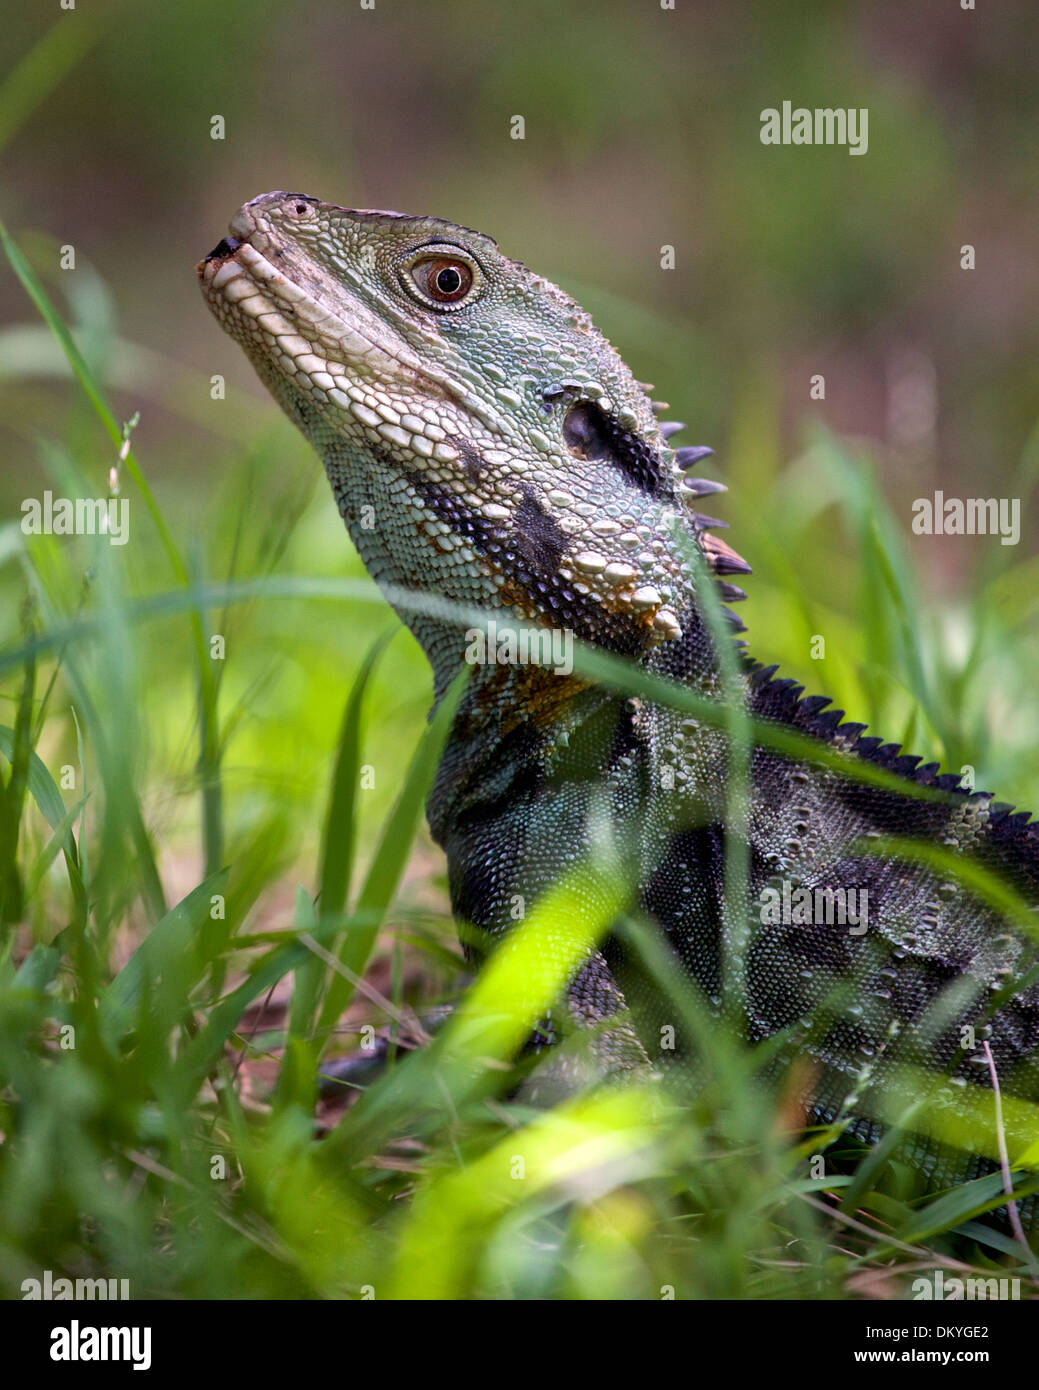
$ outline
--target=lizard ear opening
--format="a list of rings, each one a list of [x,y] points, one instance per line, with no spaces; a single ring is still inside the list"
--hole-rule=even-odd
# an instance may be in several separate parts
[[[609,441],[604,426],[605,422],[601,411],[589,401],[578,401],[571,406],[564,419],[562,427],[564,441],[572,454],[583,459],[604,459],[609,454]]]
[[[672,491],[664,466],[652,447],[639,436],[626,430],[594,402],[580,399],[570,407],[563,421],[562,430],[564,442],[574,457],[589,460],[608,459],[630,485],[651,496],[668,497]]]

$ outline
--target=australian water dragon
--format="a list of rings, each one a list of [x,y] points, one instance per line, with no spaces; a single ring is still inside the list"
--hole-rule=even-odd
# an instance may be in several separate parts
[[[455,914],[494,937],[514,925],[516,900],[532,902],[584,855],[604,813],[644,914],[661,928],[678,969],[719,1005],[726,952],[739,943],[743,1030],[752,1041],[785,1032],[790,1048],[810,1058],[804,1118],[828,1122],[853,1107],[856,1133],[874,1140],[892,1079],[947,1075],[942,1106],[966,1113],[997,1076],[1007,1105],[1039,1100],[1039,957],[1026,923],[1013,925],[947,871],[899,853],[868,851],[880,837],[932,844],[1001,875],[1030,908],[1039,900],[1039,831],[1021,816],[875,737],[737,650],[735,695],[704,612],[702,576],[710,569],[725,604],[745,597],[732,581],[749,566],[713,533],[699,499],[723,488],[695,475],[708,449],[671,446],[680,425],[660,423],[648,393],[580,307],[554,285],[503,255],[491,238],[436,218],[344,209],[301,194],[273,192],[244,205],[198,271],[207,304],[320,455],[351,537],[372,577],[389,592],[429,657],[439,699],[462,663],[468,638],[456,622],[398,601],[405,590],[500,614],[503,621],[566,632],[705,696],[740,700],[752,719],[806,736],[823,761],[782,755],[759,738],[750,753],[744,901],[726,911],[728,739],[718,724],[533,664],[479,666],[462,701],[428,807],[432,833],[446,851]],[[669,999],[614,931],[569,984],[571,1018],[587,1024],[631,1018],[604,1032],[608,1064],[682,1057]],[[799,889],[816,905],[856,891],[868,918],[838,926],[827,912],[764,913],[762,903],[787,904]],[[942,1148],[925,1136],[907,1139],[909,1156],[935,1181],[952,1176]],[[994,1147],[980,1140],[957,1176],[987,1172]],[[858,781],[840,766],[887,769],[897,789]]]

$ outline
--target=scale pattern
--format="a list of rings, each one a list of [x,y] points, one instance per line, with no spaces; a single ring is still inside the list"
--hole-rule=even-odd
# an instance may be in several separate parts
[[[565,872],[601,846],[637,889],[635,905],[668,939],[676,978],[693,980],[713,1009],[730,1006],[725,980],[737,970],[739,1025],[750,1040],[785,1034],[775,1065],[807,1059],[800,1099],[807,1122],[846,1117],[860,1137],[875,1140],[894,1091],[925,1072],[941,1106],[957,1111],[988,1088],[993,1064],[1006,1097],[1039,1101],[1039,970],[1034,942],[952,878],[904,858],[867,853],[870,838],[897,837],[939,846],[1001,875],[1032,909],[1039,900],[1039,837],[1032,823],[878,739],[746,656],[738,641],[739,698],[751,714],[894,774],[906,790],[866,784],[809,758],[800,763],[756,745],[749,760],[746,896],[727,910],[724,892],[730,752],[721,730],[662,705],[623,697],[542,664],[483,662],[466,692],[428,804],[431,829],[447,855],[454,911],[461,920],[497,938]],[[343,209],[302,194],[268,193],[241,208],[197,273],[210,308],[323,459],[338,506],[362,559],[428,653],[438,699],[463,661],[469,639],[455,620],[407,601],[410,594],[500,613],[504,621],[573,636],[634,660],[656,675],[716,700],[727,690],[697,588],[715,582],[726,604],[746,597],[731,581],[750,567],[714,533],[722,524],[698,511],[702,498],[725,489],[692,473],[711,450],[670,445],[681,425],[660,422],[651,397],[581,308],[555,286],[504,255],[489,237],[435,218]],[[612,932],[569,985],[569,1021],[600,1027],[596,1047],[606,1069],[651,1064],[694,1075],[671,1001]],[[906,1152],[934,1183],[987,1169],[984,1156],[958,1155],[925,1136],[907,1141]],[[868,894],[866,923],[827,920],[826,892]],[[558,1021],[547,1019],[538,1040],[554,1041]],[[786,903],[777,920],[764,907]]]

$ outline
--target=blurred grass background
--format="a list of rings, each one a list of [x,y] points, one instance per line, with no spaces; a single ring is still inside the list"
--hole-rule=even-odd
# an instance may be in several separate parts
[[[1027,501],[1038,462],[1036,92],[1022,4],[969,12],[932,0],[897,9],[849,3],[660,6],[629,1],[336,5],[182,2],[168,7],[104,3],[62,12],[16,3],[7,15],[0,93],[1,216],[64,319],[119,424],[140,413],[131,444],[188,574],[200,581],[363,578],[315,459],[203,308],[192,271],[242,201],[271,188],[299,189],[342,204],[435,213],[496,235],[503,248],[571,291],[696,441],[716,445],[734,543],[756,566],[743,611],[752,649],[894,739],[1024,806],[1039,804],[1037,565]],[[5,652],[99,612],[100,632],[42,652],[29,702],[35,749],[52,778],[77,768],[65,811],[90,794],[75,836],[96,919],[90,970],[116,970],[160,913],[139,846],[143,834],[168,906],[229,866],[226,958],[195,960],[181,991],[204,1014],[241,966],[227,943],[235,932],[303,927],[296,887],[320,882],[322,826],[346,697],[375,638],[395,623],[379,603],[307,597],[302,585],[206,615],[228,644],[209,706],[198,698],[192,628],[183,610],[126,625],[126,604],[178,588],[169,558],[130,478],[131,544],[22,537],[19,506],[45,489],[102,495],[118,451],[69,373],[63,351],[5,266],[0,272],[0,641]],[[285,1082],[276,1124],[257,1138],[200,1083],[183,1117],[154,1118],[161,1057],[181,1018],[124,1054],[105,1043],[62,1073],[18,1072],[15,1057],[87,966],[74,952],[45,985],[4,995],[4,1050],[38,1117],[0,1162],[0,1282],[10,1289],[36,1264],[134,1273],[147,1292],[357,1293],[366,1269],[394,1270],[408,1241],[381,1225],[412,1160],[400,1158],[389,1188],[316,1172],[299,1118],[307,1093]],[[648,1189],[634,1160],[600,1191],[593,1180],[517,1206],[464,1211],[450,1182],[416,1211],[435,1247],[448,1223],[470,1262],[417,1293],[644,1297],[673,1282],[684,1296],[783,1292],[747,1260],[776,1234],[763,1234],[760,1192],[789,1196],[781,1150],[753,1181],[737,1161],[723,1202],[700,1193],[715,1245],[672,1240],[674,1173],[711,1150],[710,1104],[664,1128],[641,1111],[625,1116],[653,1153]],[[358,863],[369,865],[426,721],[431,681],[417,646],[399,631],[371,673],[358,755],[375,780],[357,799]],[[458,972],[441,859],[420,828],[384,926],[373,979],[400,1004],[438,998]],[[10,971],[81,917],[45,817],[27,800],[17,849],[32,889],[6,937]],[[911,501],[939,487],[948,495],[1022,497],[1022,543],[911,535]],[[782,103],[869,108],[869,152],[762,146],[759,112]],[[205,1189],[200,1140],[217,1128],[263,1192],[178,1200],[155,1165]],[[260,1042],[241,1071],[262,1114],[279,1068],[286,979],[254,1020]],[[807,1247],[805,1293],[835,1296],[853,1289],[858,1266],[835,1268],[817,1224],[791,1224]],[[24,659],[0,667],[0,724],[15,726],[27,700]],[[199,786],[220,782],[220,864],[207,864]],[[161,1258],[164,1221],[206,1231],[197,1255]],[[211,767],[198,772],[199,720],[217,711]],[[66,1136],[70,1165],[42,1160],[52,1123]],[[769,1128],[744,1114],[734,1133],[769,1148]],[[460,1140],[440,1131],[426,1179]],[[316,1245],[309,1193],[328,1204]],[[117,1195],[141,1186],[148,1200],[124,1211]],[[209,398],[213,373],[227,377],[227,400]],[[496,1152],[480,1111],[476,1149]],[[826,400],[809,399],[812,374],[826,376]],[[59,270],[59,247],[75,247],[76,270]],[[526,140],[508,138],[512,115],[525,116]],[[959,268],[964,243],[976,246],[977,269]],[[226,140],[209,139],[212,116],[226,118]],[[675,270],[660,269],[661,246],[675,246]]]

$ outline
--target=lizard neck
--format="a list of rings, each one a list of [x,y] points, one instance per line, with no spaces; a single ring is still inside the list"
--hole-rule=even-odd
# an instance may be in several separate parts
[[[549,724],[585,686],[572,675],[572,646],[576,640],[629,658],[666,677],[712,690],[717,672],[717,658],[700,615],[692,587],[672,599],[678,633],[663,641],[650,611],[606,603],[577,578],[566,578],[540,563],[536,536],[519,537],[478,522],[472,514],[456,507],[450,528],[437,510],[442,499],[418,490],[413,475],[397,467],[378,448],[359,448],[334,436],[322,448],[323,460],[339,509],[364,565],[419,642],[432,666],[436,700],[443,695],[463,661],[481,668],[474,681],[475,696],[491,737],[516,721]],[[451,608],[490,620],[480,627],[465,627]],[[443,617],[429,610],[438,600],[445,601]],[[402,594],[415,593],[413,606]]]
[[[630,756],[650,754],[658,733],[669,731],[662,741],[667,745],[683,717],[669,710],[659,720],[651,711],[660,708],[546,664],[475,663],[470,683],[463,696],[428,810],[434,838],[446,845],[454,826],[500,802],[563,779],[571,783],[600,780],[605,768],[617,771]],[[715,697],[720,693],[720,671],[713,643],[693,604],[689,604],[680,640],[644,651],[639,662],[648,672]],[[438,699],[459,668],[457,656],[448,664],[446,655],[436,681]]]

